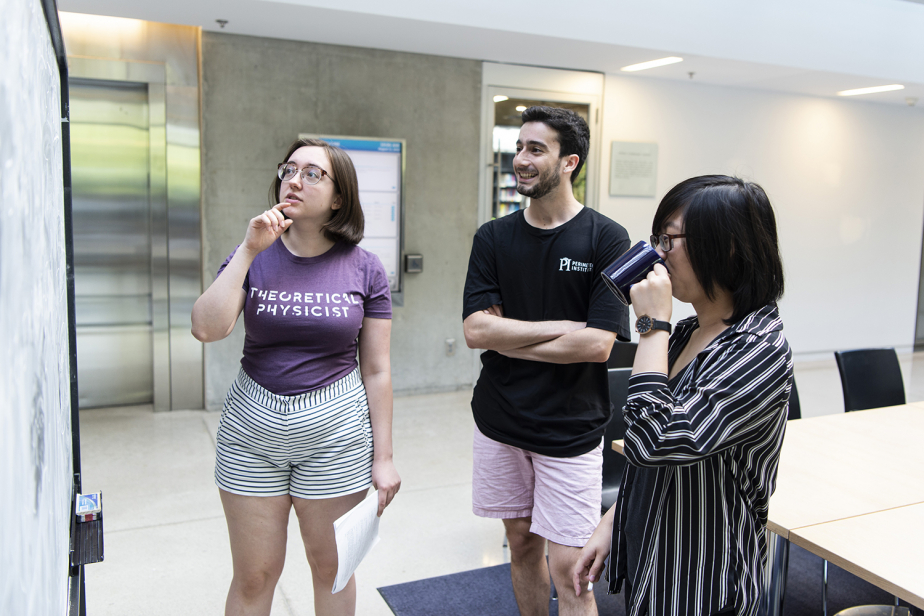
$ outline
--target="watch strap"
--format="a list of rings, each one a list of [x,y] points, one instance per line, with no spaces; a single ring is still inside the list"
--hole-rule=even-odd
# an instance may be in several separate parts
[[[654,330],[660,330],[668,332],[669,334],[673,331],[670,322],[655,319],[647,315],[640,315],[636,322],[636,330],[640,335],[644,335]]]
[[[668,332],[669,334],[672,333],[672,327],[669,322],[660,320],[652,319],[652,330],[660,330]]]

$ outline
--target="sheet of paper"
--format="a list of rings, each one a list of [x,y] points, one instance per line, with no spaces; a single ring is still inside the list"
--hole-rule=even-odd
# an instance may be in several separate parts
[[[331,594],[339,592],[344,588],[363,559],[379,540],[378,532],[380,519],[377,515],[378,505],[378,491],[372,491],[364,500],[334,522],[335,537],[338,557],[338,571]]]

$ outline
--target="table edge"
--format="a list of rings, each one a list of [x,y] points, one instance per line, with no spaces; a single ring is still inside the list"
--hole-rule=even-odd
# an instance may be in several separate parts
[[[788,532],[788,538],[790,542],[803,548],[854,575],[919,608],[924,609],[924,596],[920,596],[845,559],[825,549],[806,538],[798,534],[800,529],[794,529]],[[812,528],[812,526],[806,526],[801,528]]]

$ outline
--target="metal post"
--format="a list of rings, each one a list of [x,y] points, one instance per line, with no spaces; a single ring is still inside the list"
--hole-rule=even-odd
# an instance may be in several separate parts
[[[764,593],[761,599],[759,611],[759,616],[780,616],[782,612],[787,580],[789,552],[789,541],[767,529],[766,532],[768,551],[764,583]]]

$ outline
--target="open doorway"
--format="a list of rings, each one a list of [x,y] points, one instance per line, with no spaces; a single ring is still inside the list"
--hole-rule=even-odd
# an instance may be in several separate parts
[[[573,111],[589,123],[590,115],[590,105],[585,103],[576,103],[518,98],[511,98],[501,94],[493,96],[494,108],[494,125],[492,130],[493,156],[493,169],[491,218],[499,218],[529,206],[529,199],[516,191],[516,179],[513,169],[513,159],[516,153],[516,143],[522,123],[521,115],[528,107],[538,105],[565,108]],[[573,191],[576,199],[582,204],[586,203],[586,182],[588,165],[583,165],[573,184]]]
[[[590,129],[590,148],[586,162],[574,184],[574,193],[577,200],[586,206],[597,210],[600,183],[601,109],[604,87],[604,75],[600,73],[551,69],[486,62],[482,65],[481,167],[479,182],[478,226],[529,206],[528,199],[517,194],[512,162],[520,127],[522,110],[533,105],[546,105],[571,109],[586,120]],[[472,383],[477,382],[481,369],[480,352],[473,352]]]
[[[519,130],[522,124],[521,113],[529,106],[544,105],[572,109],[588,122],[591,134],[588,158],[579,176],[574,183],[575,197],[586,206],[596,209],[600,182],[600,109],[603,95],[604,79],[603,74],[491,63],[486,61],[483,65],[482,82],[482,171],[480,178],[479,225],[493,219],[528,207],[528,199],[518,194],[512,164]]]

